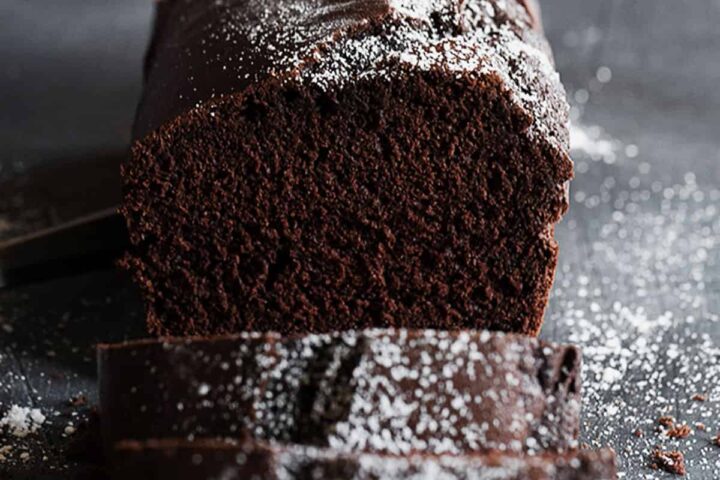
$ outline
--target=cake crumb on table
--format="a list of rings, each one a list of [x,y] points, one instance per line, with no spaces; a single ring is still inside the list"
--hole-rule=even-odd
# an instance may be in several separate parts
[[[688,437],[692,434],[692,429],[686,424],[677,425],[673,426],[670,430],[668,430],[666,434],[669,438],[684,439]]]
[[[0,463],[4,463],[7,459],[7,457],[12,451],[12,446],[10,445],[2,445],[4,446],[0,446]]]
[[[657,449],[652,452],[651,468],[658,469],[678,475],[684,476],[686,472],[684,456],[682,452],[678,451],[664,451]]]
[[[675,420],[672,416],[666,415],[662,416],[658,419],[658,424],[668,428],[672,428],[675,422]]]
[[[76,407],[85,406],[87,403],[87,397],[83,394],[81,393],[70,398],[68,403],[72,406],[78,406]]]

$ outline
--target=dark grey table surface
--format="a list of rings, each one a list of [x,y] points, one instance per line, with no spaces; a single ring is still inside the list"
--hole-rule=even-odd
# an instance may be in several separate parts
[[[710,441],[720,430],[720,107],[720,0],[544,0],[546,28],[573,106],[573,139],[576,168],[570,212],[556,230],[562,257],[542,337],[581,344],[585,351],[583,439],[591,445],[609,445],[617,449],[624,478],[665,478],[671,475],[648,469],[649,455],[655,446],[684,452],[690,479],[720,479],[720,449]],[[2,0],[0,7],[0,240],[118,201],[116,160],[124,154],[139,86],[139,69],[150,21],[151,0]],[[95,401],[94,343],[143,336],[142,307],[127,279],[110,270],[0,292],[0,417],[14,405],[39,409],[47,418],[38,431],[20,440],[0,426],[0,477],[69,478],[78,467],[64,453],[89,407],[70,405],[69,399],[81,393]],[[671,415],[694,430],[688,439],[670,439],[656,424],[660,415]],[[57,170],[76,166],[77,175],[56,183]],[[707,395],[707,401],[692,400],[694,394]]]

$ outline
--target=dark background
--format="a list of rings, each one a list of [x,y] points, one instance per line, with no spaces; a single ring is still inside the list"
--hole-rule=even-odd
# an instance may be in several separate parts
[[[666,478],[647,467],[653,446],[684,451],[691,479],[720,479],[720,449],[709,441],[720,429],[720,269],[720,212],[720,87],[720,0],[544,0],[545,27],[573,107],[576,171],[570,212],[556,230],[562,257],[543,337],[582,344],[585,350],[584,440],[593,445],[610,445],[617,449],[625,478]],[[140,83],[140,67],[152,12],[151,0],[2,0],[0,10],[0,241],[118,202],[117,164],[124,157]],[[13,404],[38,407],[49,418],[37,434],[18,440],[0,431],[0,448],[10,444],[14,450],[0,466],[0,477],[42,471],[49,478],[68,478],[79,466],[64,457],[68,443],[78,435],[65,433],[66,426],[79,427],[89,407],[69,405],[69,398],[82,394],[95,401],[94,343],[143,336],[141,304],[125,278],[110,270],[0,292],[0,416]],[[687,440],[673,440],[656,431],[656,418],[665,413],[690,424],[705,423]],[[705,403],[691,400],[694,393],[708,394]],[[31,456],[20,461],[21,451]]]

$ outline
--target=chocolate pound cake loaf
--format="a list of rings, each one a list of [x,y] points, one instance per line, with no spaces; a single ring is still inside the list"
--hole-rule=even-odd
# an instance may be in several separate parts
[[[553,227],[567,208],[567,187],[573,167],[568,155],[567,104],[534,8],[517,0],[160,0],[153,39],[147,56],[144,92],[137,114],[131,159],[123,166],[124,206],[132,247],[124,262],[145,295],[151,332],[172,335],[230,333],[241,331],[317,332],[374,327],[433,328],[478,328],[538,334],[558,258]]]
[[[580,354],[575,347],[549,344],[527,337],[481,331],[449,333],[437,331],[373,330],[282,338],[273,334],[248,334],[200,339],[147,340],[99,347],[100,406],[104,439],[108,447],[123,439],[182,438],[250,438],[331,448],[343,452],[460,454],[495,451],[516,453],[572,450],[577,444],[580,410]]]
[[[117,480],[208,480],[212,479],[235,480],[259,479],[268,480],[484,480],[613,480],[617,478],[614,453],[610,450],[585,451],[563,454],[551,453],[535,456],[496,453],[483,455],[447,456],[412,455],[399,457],[368,454],[343,454],[332,450],[309,447],[276,445],[259,442],[244,442],[234,445],[212,441],[188,441],[167,439],[142,442],[127,441],[119,443],[113,455],[118,468],[115,473]]]

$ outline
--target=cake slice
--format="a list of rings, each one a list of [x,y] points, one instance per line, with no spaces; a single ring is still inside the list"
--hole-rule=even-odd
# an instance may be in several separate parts
[[[214,441],[201,440],[192,442],[180,440],[166,439],[141,442],[127,441],[119,443],[113,454],[117,468],[115,474],[117,479],[156,480],[203,480],[207,479],[242,480],[254,478],[269,480],[399,480],[403,479],[428,480],[616,480],[615,452],[608,450],[589,451],[585,450],[567,454],[550,453],[534,456],[500,453],[460,456],[434,456],[428,455],[392,456],[340,453],[332,450],[297,446],[267,444],[260,442],[242,442],[235,445]]]
[[[567,190],[573,167],[568,154],[568,106],[532,3],[518,0],[159,0],[154,36],[146,60],[144,92],[137,113],[131,159],[123,166],[124,212],[133,244],[123,263],[133,274],[146,300],[150,332],[165,335],[199,335],[245,331],[317,332],[374,327],[433,328],[486,328],[534,335],[539,332],[558,257],[553,227],[568,207]]]
[[[360,451],[403,455],[416,452],[436,454],[498,451],[515,453],[571,450],[577,446],[580,410],[580,352],[574,347],[547,343],[528,337],[483,331],[459,332],[388,330],[365,331],[283,337],[273,334],[245,334],[210,338],[147,340],[100,346],[98,352],[102,428],[106,446],[125,439],[177,438],[240,438],[247,436],[265,440],[333,448],[342,452]]]

